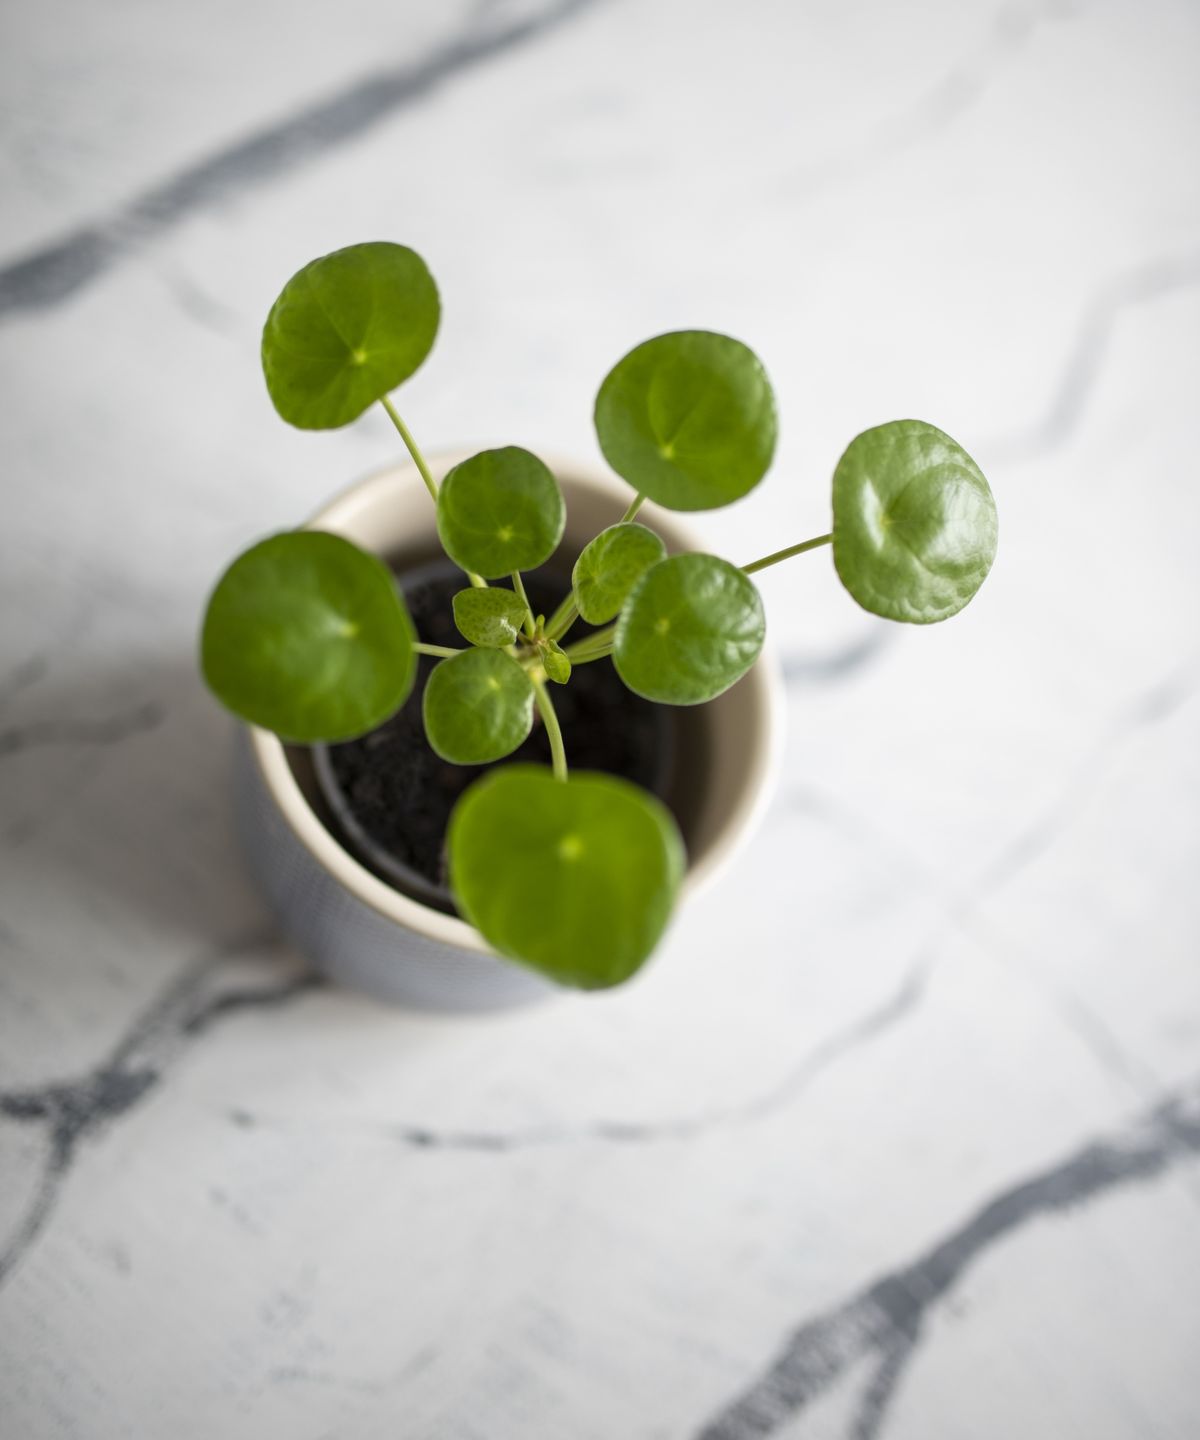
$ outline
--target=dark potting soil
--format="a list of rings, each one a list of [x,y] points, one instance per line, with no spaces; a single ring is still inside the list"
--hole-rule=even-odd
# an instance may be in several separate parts
[[[455,909],[447,885],[444,843],[450,812],[461,793],[492,766],[457,766],[439,759],[425,738],[422,720],[422,692],[437,660],[420,656],[416,685],[402,709],[381,727],[357,740],[328,747],[329,770],[340,795],[330,796],[339,837],[370,868],[422,901],[450,913]],[[569,765],[574,769],[602,771],[628,779],[669,802],[674,764],[676,718],[671,710],[633,695],[621,682],[608,658],[576,667],[567,686],[549,686],[563,732]],[[419,638],[426,643],[461,648],[465,643],[453,624],[451,601],[465,583],[462,573],[445,561],[437,561],[399,577]],[[569,590],[569,577],[543,569],[524,576],[533,612],[550,615]],[[551,763],[549,742],[535,710],[533,732],[520,748],[497,765],[521,762]],[[400,868],[391,873],[353,831],[358,828]],[[578,620],[569,637],[573,641],[594,629]],[[349,810],[347,823],[338,824],[337,809]]]

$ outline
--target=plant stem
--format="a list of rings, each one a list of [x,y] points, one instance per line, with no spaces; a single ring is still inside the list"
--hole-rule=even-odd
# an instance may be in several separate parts
[[[587,658],[601,658],[591,653],[598,650],[606,652],[611,649],[617,625],[613,624],[592,634],[565,648],[566,655],[575,664],[577,657],[581,662]]]
[[[550,638],[560,638],[560,628],[563,624],[565,617],[574,609],[574,595],[572,590],[563,600],[551,616],[545,627],[545,634]]]
[[[535,701],[545,727],[550,744],[554,774],[557,779],[567,781],[568,771],[562,734],[553,704],[543,681],[531,676],[535,697]]]
[[[395,426],[419,471],[435,504],[438,497],[438,486],[431,473],[428,466],[411,433],[400,416],[386,395],[381,398],[380,402]]]
[[[438,657],[449,657],[463,653],[463,650],[454,648],[415,642],[412,649],[419,654]]]
[[[436,505],[438,497],[438,486],[414,438],[386,395],[381,398],[380,402],[400,435],[424,482]],[[466,571],[470,584],[476,588],[487,588],[487,582],[480,576],[470,571]]]
[[[621,523],[631,522],[636,516],[645,503],[646,497],[639,493],[635,497],[621,519]]]
[[[522,601],[525,607],[525,615],[524,628],[526,636],[532,639],[535,632],[535,624],[533,614],[525,589],[520,572],[515,570],[511,575],[514,590]]]
[[[773,553],[742,567],[744,573],[749,575],[794,556],[830,543],[833,539],[833,534],[829,533],[805,541]]]
[[[598,649],[587,651],[581,654],[569,655],[573,667],[593,662],[604,658],[612,654],[613,646],[608,645]]]
[[[553,614],[546,627],[545,634],[550,639],[559,640],[565,635],[579,615],[573,590],[568,595]]]

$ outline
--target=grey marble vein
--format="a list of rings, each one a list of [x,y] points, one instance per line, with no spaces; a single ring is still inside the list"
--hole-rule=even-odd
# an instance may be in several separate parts
[[[1132,697],[1111,722],[1086,759],[1049,806],[1039,813],[1006,844],[980,876],[976,889],[976,897],[991,894],[1037,861],[1079,813],[1127,743],[1147,728],[1163,723],[1194,699],[1200,686],[1200,660],[1192,660]]]
[[[1126,746],[1147,728],[1157,726],[1171,719],[1200,693],[1200,660],[1197,656],[1133,695],[1123,704],[1061,788],[1014,832],[983,867],[971,884],[952,890],[908,849],[898,846],[879,833],[869,818],[856,812],[842,798],[808,781],[786,787],[781,797],[782,805],[836,828],[856,842],[867,841],[901,872],[922,883],[953,924],[963,924],[985,900],[1038,861],[1085,808],[1097,786],[1113,766]]]
[[[41,681],[46,675],[49,669],[48,658],[43,654],[37,653],[17,664],[0,680],[0,705],[6,704],[23,691]]]
[[[1191,251],[1141,262],[1122,270],[1102,285],[1084,309],[1076,334],[1043,415],[1021,430],[1001,436],[979,447],[990,463],[1026,461],[1053,453],[1062,447],[1079,428],[1104,367],[1116,330],[1126,312],[1200,285],[1200,251]]]
[[[555,0],[545,8],[497,26],[482,21],[486,11],[477,12],[462,32],[434,48],[423,59],[363,76],[332,97],[309,106],[181,170],[117,207],[112,213],[0,268],[0,319],[55,306],[90,284],[159,234],[228,195],[272,181],[353,140],[399,110],[422,99],[481,64],[544,35],[579,12],[594,7],[600,0]]]
[[[48,1224],[82,1141],[93,1138],[153,1092],[188,1043],[218,1019],[245,1009],[281,1005],[319,984],[315,977],[290,969],[285,978],[259,987],[222,984],[221,967],[266,943],[269,937],[257,933],[234,940],[190,967],[129,1028],[99,1063],[79,1078],[0,1092],[0,1116],[16,1123],[39,1126],[49,1139],[35,1190],[20,1221],[0,1249],[0,1285],[4,1284]]]
[[[1046,0],[1042,3],[1009,3],[998,7],[982,39],[904,109],[889,116],[862,139],[792,173],[787,195],[809,197],[859,182],[864,176],[895,160],[897,156],[939,135],[977,105],[1004,69],[1025,51],[1036,34],[1049,22],[1074,18],[1075,9],[1059,0]]]
[[[982,1205],[944,1239],[915,1260],[878,1279],[846,1301],[798,1325],[755,1381],[698,1432],[698,1440],[748,1440],[769,1435],[794,1420],[830,1389],[852,1365],[874,1360],[867,1391],[858,1412],[856,1436],[871,1438],[881,1433],[887,1410],[905,1367],[917,1351],[921,1331],[930,1313],[958,1285],[972,1266],[998,1243],[1036,1221],[1086,1205],[1121,1187],[1152,1182],[1200,1151],[1200,1082],[1171,1094],[1133,1123],[1087,1144],[1054,1165],[1016,1183]]]
[[[1192,659],[1130,698],[1058,793],[1015,832],[969,884],[951,887],[909,850],[896,845],[837,796],[808,783],[788,787],[782,798],[783,805],[845,834],[852,842],[869,844],[892,870],[919,885],[942,916],[942,925],[929,936],[927,947],[932,969],[945,931],[958,929],[1006,964],[1005,946],[980,918],[986,902],[1022,873],[1038,863],[1078,817],[1127,744],[1145,729],[1169,720],[1195,698],[1200,685],[1200,661]],[[1100,1067],[1145,1101],[1162,1087],[1160,1078],[1145,1058],[1131,1053],[1087,998],[1069,989],[1043,987],[1060,1020],[1082,1043]]]
[[[325,981],[315,974],[304,972],[287,981],[261,986],[232,987],[211,997],[181,1024],[180,1032],[182,1036],[194,1037],[203,1033],[215,1022],[232,1014],[253,1010],[272,1010],[282,1007],[303,994],[323,987]]]
[[[217,984],[217,971],[231,959],[262,944],[265,936],[255,935],[233,942],[191,968],[137,1021],[97,1065],[78,1079],[0,1092],[0,1116],[17,1123],[38,1125],[48,1133],[48,1146],[36,1187],[23,1216],[0,1250],[0,1282],[2,1286],[47,1226],[80,1144],[134,1107],[159,1085],[187,1044],[219,1020],[241,1010],[278,1008],[321,984],[315,976],[297,972],[265,985]],[[585,1126],[519,1131],[443,1131],[409,1124],[392,1132],[411,1149],[502,1153],[545,1146],[592,1142],[639,1144],[691,1139],[712,1130],[762,1119],[791,1103],[832,1064],[895,1025],[918,1005],[924,993],[925,969],[915,968],[892,997],[820,1043],[771,1089],[730,1109],[648,1122],[601,1120]],[[253,1112],[239,1107],[229,1117],[240,1128],[251,1128],[260,1122]]]
[[[821,652],[790,651],[781,657],[781,666],[787,687],[819,686],[838,682],[867,668],[882,657],[892,640],[892,635],[886,623],[881,622],[842,646]]]
[[[231,307],[223,303],[179,268],[174,262],[159,266],[163,280],[183,315],[209,332],[227,337],[243,333],[249,341],[249,330],[244,323],[244,317]]]
[[[157,729],[165,720],[165,710],[157,702],[149,701],[113,715],[96,719],[36,721],[0,731],[0,759],[39,747],[62,745],[109,745]]]
[[[899,1325],[895,1341],[883,1349],[882,1355],[860,1398],[857,1410],[853,1418],[850,1440],[876,1440],[882,1431],[889,1407],[907,1366],[921,1338],[922,1328],[919,1323],[909,1328]]]
[[[910,1016],[919,1006],[925,995],[927,968],[923,960],[914,965],[893,994],[817,1044],[780,1079],[763,1092],[732,1106],[693,1114],[642,1121],[600,1119],[581,1125],[518,1130],[464,1131],[405,1125],[394,1131],[404,1145],[417,1149],[504,1153],[542,1147],[588,1143],[649,1144],[690,1140],[711,1132],[763,1120],[790,1105],[831,1066]]]

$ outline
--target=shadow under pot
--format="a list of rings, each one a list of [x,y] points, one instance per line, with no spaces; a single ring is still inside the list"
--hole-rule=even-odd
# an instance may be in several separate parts
[[[420,693],[435,662],[423,657],[416,689],[394,719],[363,739],[330,747],[287,746],[267,731],[245,726],[237,752],[236,813],[248,864],[290,939],[320,971],[338,983],[388,1001],[441,1011],[483,1011],[521,1005],[563,992],[540,974],[494,954],[477,931],[458,916],[445,882],[445,824],[459,794],[488,768],[449,766],[432,753],[423,734]],[[764,809],[778,764],[782,706],[778,667],[769,647],[740,682],[708,705],[681,708],[655,706],[625,690],[608,659],[577,667],[568,686],[552,688],[572,770],[600,769],[624,776],[660,796],[679,820],[689,860],[679,904],[684,906],[735,854]],[[428,643],[461,646],[449,601],[464,579],[441,554],[430,497],[415,467],[403,464],[369,477],[337,496],[308,522],[385,557],[401,579],[420,637]],[[567,500],[567,526],[562,545],[547,567],[527,577],[537,609],[549,615],[567,589],[573,559],[596,533],[621,519],[629,491],[609,476],[547,456]],[[675,514],[647,504],[638,518],[660,533],[670,553],[704,548]],[[539,724],[515,757],[549,762],[548,743]],[[465,455],[446,455],[430,462],[438,480]]]

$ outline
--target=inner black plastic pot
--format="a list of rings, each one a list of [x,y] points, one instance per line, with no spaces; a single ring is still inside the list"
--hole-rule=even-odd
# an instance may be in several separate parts
[[[455,766],[438,758],[425,738],[422,720],[422,691],[437,660],[421,656],[414,690],[400,711],[376,730],[351,742],[312,748],[313,766],[323,805],[325,823],[345,847],[368,869],[417,901],[448,914],[457,913],[447,882],[445,834],[451,811],[463,791],[494,766]],[[674,813],[686,838],[694,815],[687,775],[696,775],[704,734],[689,711],[654,704],[628,691],[607,659],[576,667],[567,686],[550,686],[572,769],[600,771],[625,778],[660,797]],[[466,644],[454,626],[451,601],[466,583],[462,572],[442,556],[421,565],[400,567],[397,576],[421,641],[458,648]],[[534,613],[551,614],[570,589],[570,576],[552,564],[523,576]],[[524,762],[550,764],[549,742],[535,712],[534,730],[521,747],[496,765]],[[578,620],[569,637],[573,641],[594,628]]]

